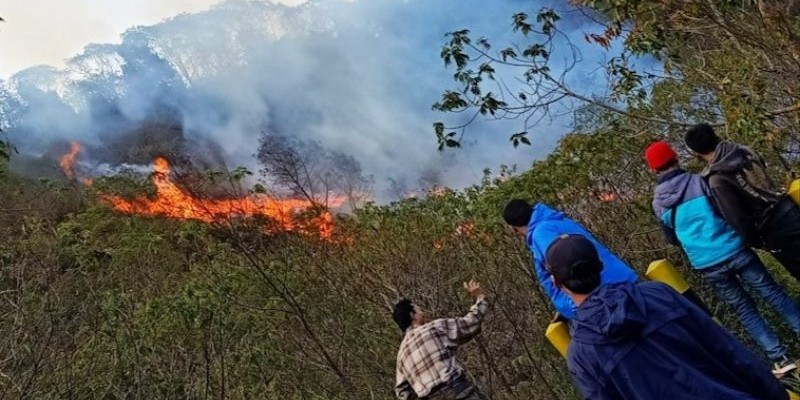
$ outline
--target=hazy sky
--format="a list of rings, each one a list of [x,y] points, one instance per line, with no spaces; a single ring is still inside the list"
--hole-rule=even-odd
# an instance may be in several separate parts
[[[501,164],[527,167],[533,160],[548,153],[562,135],[570,130],[572,105],[569,101],[553,109],[555,117],[527,127],[522,120],[491,121],[480,118],[469,129],[461,150],[438,153],[431,125],[438,120],[455,127],[470,118],[467,114],[441,114],[430,109],[444,89],[454,89],[453,68],[445,68],[439,56],[449,30],[470,28],[476,37],[487,36],[497,47],[520,41],[511,26],[511,16],[522,10],[534,16],[542,7],[554,7],[562,17],[558,24],[566,36],[557,36],[551,64],[555,71],[569,64],[575,46],[580,61],[566,78],[571,87],[587,96],[602,95],[607,88],[603,63],[619,51],[585,43],[583,34],[601,29],[564,0],[282,0],[281,4],[302,8],[272,7],[263,0],[229,0],[218,6],[219,0],[95,0],[91,7],[88,0],[0,0],[0,15],[9,22],[0,24],[0,80],[11,77],[0,86],[0,123],[22,154],[36,158],[73,139],[96,151],[83,159],[91,170],[101,163],[143,163],[138,159],[106,157],[118,139],[135,125],[167,116],[179,121],[196,154],[213,154],[215,162],[258,169],[253,154],[262,131],[319,142],[326,148],[353,156],[375,180],[377,194],[393,180],[411,188],[437,183],[460,188],[479,182],[486,167],[495,168]],[[511,147],[509,133],[529,130],[532,146]],[[520,70],[499,67],[496,76],[513,87]],[[142,27],[128,33],[123,41],[118,35],[137,25]],[[94,43],[84,54],[74,58],[86,45]],[[53,67],[30,68],[44,63]]]
[[[0,24],[0,78],[6,78],[15,72],[34,65],[44,64],[59,67],[64,65],[64,60],[80,52],[84,46],[90,43],[120,43],[119,35],[133,25],[150,25],[183,12],[191,13],[205,10],[221,0],[16,0],[0,0],[0,16],[7,21]],[[307,0],[273,0],[274,2],[289,5],[299,5]]]

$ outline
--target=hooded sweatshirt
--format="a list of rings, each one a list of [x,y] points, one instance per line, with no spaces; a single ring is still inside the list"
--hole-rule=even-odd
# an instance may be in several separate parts
[[[728,142],[722,140],[715,149],[715,157],[702,173],[706,178],[714,201],[722,215],[750,246],[762,247],[759,230],[769,216],[772,209],[784,195],[768,175],[763,160],[747,147]]]
[[[783,400],[788,399],[788,394],[764,363],[695,305],[663,283],[647,282],[637,285],[628,283],[613,285],[602,285],[593,291],[577,310],[573,321],[573,339],[568,349],[568,364],[571,375],[585,398],[595,400]]]
[[[604,268],[601,274],[601,283],[637,282],[638,278],[635,272],[624,262],[598,241],[583,227],[560,212],[540,203],[533,206],[533,213],[528,225],[527,243],[533,255],[534,271],[545,293],[551,300],[557,312],[566,318],[572,318],[575,305],[569,296],[553,284],[551,277],[545,266],[545,254],[551,243],[563,234],[578,234],[584,236],[594,244],[603,263]]]
[[[681,245],[694,269],[704,269],[721,263],[735,256],[745,248],[742,239],[716,211],[712,205],[708,188],[700,175],[689,173],[679,168],[662,174],[658,178],[654,193],[653,208],[670,243]]]

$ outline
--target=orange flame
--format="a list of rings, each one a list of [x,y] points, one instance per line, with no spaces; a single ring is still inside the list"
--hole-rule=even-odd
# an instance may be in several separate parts
[[[78,143],[74,141],[70,143],[70,151],[66,154],[60,158],[59,164],[62,170],[66,176],[70,179],[74,178],[75,175],[74,170],[74,163],[77,156],[80,151],[82,151],[82,146]]]
[[[605,191],[598,194],[598,196],[599,200],[603,202],[610,202],[614,201],[618,198],[617,197],[615,193],[610,191]]]
[[[170,179],[170,163],[164,158],[158,157],[153,162],[153,182],[156,187],[156,198],[152,199],[143,197],[131,200],[109,195],[103,198],[116,210],[124,213],[151,216],[159,216],[176,219],[191,219],[209,223],[222,221],[231,216],[264,216],[276,221],[283,230],[291,231],[297,228],[294,217],[294,213],[314,207],[313,203],[305,200],[293,199],[281,200],[258,194],[236,199],[204,199],[193,196],[177,185]],[[327,211],[312,221],[322,238],[331,238],[334,218]],[[344,199],[334,198],[329,205],[335,207],[340,206]]]
[[[473,234],[475,230],[475,223],[472,221],[466,220],[468,221],[464,221],[457,226],[455,231],[455,235],[460,236],[469,236]]]

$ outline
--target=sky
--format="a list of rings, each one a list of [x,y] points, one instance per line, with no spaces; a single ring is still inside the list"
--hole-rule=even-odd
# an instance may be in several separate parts
[[[183,135],[195,144],[214,143],[226,165],[259,169],[254,157],[261,133],[274,133],[320,143],[324,148],[350,155],[360,163],[365,173],[374,177],[378,194],[392,181],[414,188],[424,181],[459,188],[480,182],[485,167],[497,171],[501,164],[518,166],[520,171],[551,151],[560,137],[570,131],[570,114],[538,124],[528,135],[533,145],[513,148],[507,138],[520,130],[521,121],[476,121],[468,130],[461,150],[438,152],[431,124],[440,120],[451,126],[464,122],[465,114],[443,114],[430,109],[445,89],[456,89],[452,69],[445,68],[439,55],[448,31],[470,28],[476,37],[487,36],[499,48],[531,40],[512,31],[511,16],[522,10],[533,16],[543,7],[556,7],[562,18],[558,25],[579,49],[581,62],[567,77],[574,89],[586,95],[602,95],[607,88],[602,64],[615,53],[584,42],[584,32],[600,29],[562,0],[310,0],[282,0],[283,7],[271,6],[267,0],[173,0],[79,1],[0,1],[0,15],[8,21],[0,25],[0,124],[23,157],[41,157],[54,149],[54,144],[77,141],[91,148],[113,150],[113,142],[138,125],[168,115],[181,123]],[[552,67],[557,71],[572,52],[560,42],[553,55]],[[520,71],[498,71],[497,76],[513,86]],[[84,162],[107,163],[100,151],[86,152]]]
[[[6,21],[0,25],[0,50],[2,60],[0,64],[0,78],[6,78],[15,72],[36,65],[63,66],[66,59],[79,53],[84,46],[90,43],[120,43],[120,33],[135,25],[151,25],[181,13],[193,13],[206,10],[220,0],[68,0],[0,0],[0,16]],[[275,2],[293,6],[303,3],[307,0],[276,0]]]

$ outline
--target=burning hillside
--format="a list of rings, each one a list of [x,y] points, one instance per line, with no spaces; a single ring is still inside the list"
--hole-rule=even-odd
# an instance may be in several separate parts
[[[158,156],[153,163],[152,181],[156,189],[154,198],[143,196],[132,199],[110,194],[100,194],[101,201],[119,212],[138,215],[200,221],[207,223],[218,223],[234,218],[261,216],[273,221],[282,231],[293,231],[301,228],[297,221],[296,215],[319,206],[310,201],[299,199],[280,199],[264,194],[256,194],[235,198],[204,198],[193,193],[175,183],[168,159]],[[312,218],[303,230],[317,231],[323,238],[330,238],[333,226],[333,219],[328,211],[322,211],[321,215]],[[71,179],[77,178],[74,167],[76,157],[83,147],[74,141],[68,153],[61,157],[59,163],[65,175]],[[344,203],[341,198],[333,197],[326,206],[337,207]],[[81,179],[86,184],[91,186],[91,179]]]
[[[112,195],[103,195],[102,200],[120,212],[145,216],[157,216],[176,219],[191,219],[210,223],[221,222],[233,217],[243,217],[262,216],[276,222],[281,230],[290,231],[297,229],[295,215],[301,212],[316,207],[311,201],[296,199],[278,199],[262,194],[255,194],[240,198],[206,199],[195,196],[179,186],[172,180],[169,162],[160,156],[153,161],[153,183],[156,187],[156,196],[152,198],[142,197],[130,200]],[[329,238],[332,232],[333,222],[330,213],[326,211],[320,216],[315,218],[312,223],[322,237]],[[335,207],[343,202],[335,198],[333,204],[328,205]]]

